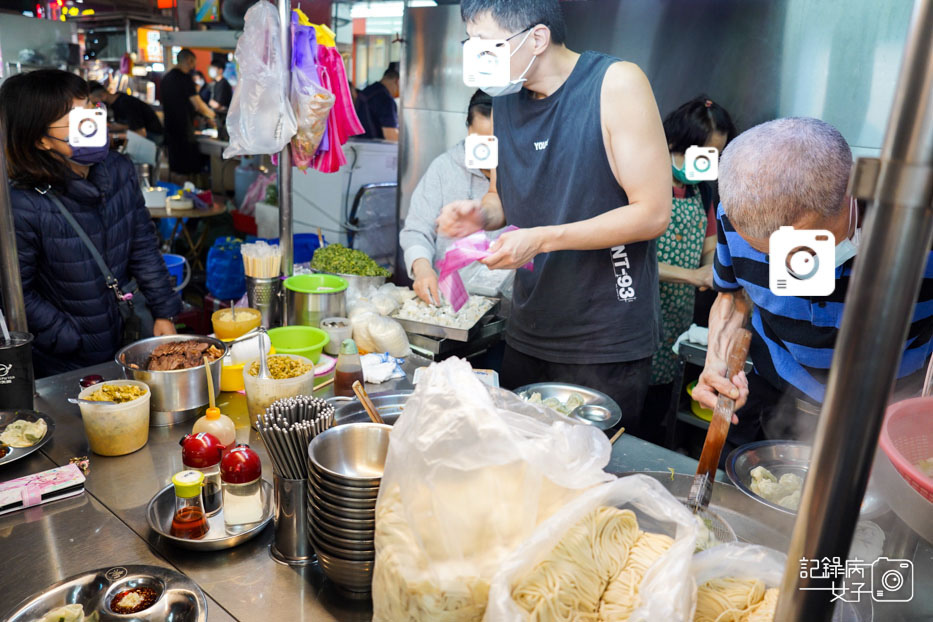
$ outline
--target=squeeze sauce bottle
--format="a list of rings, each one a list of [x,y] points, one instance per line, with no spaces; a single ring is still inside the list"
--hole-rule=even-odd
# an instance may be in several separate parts
[[[195,422],[192,431],[193,435],[203,432],[211,434],[227,449],[233,447],[236,437],[236,428],[232,419],[221,413],[219,409],[215,407],[206,409],[206,413]]]

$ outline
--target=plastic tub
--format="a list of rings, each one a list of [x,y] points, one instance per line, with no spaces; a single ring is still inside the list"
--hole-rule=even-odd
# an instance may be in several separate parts
[[[325,344],[324,350],[327,354],[338,355],[340,346],[344,340],[352,337],[352,327],[349,319],[341,317],[329,317],[321,320],[320,327],[328,334],[329,342]]]
[[[289,326],[270,329],[267,332],[272,345],[279,354],[293,354],[306,357],[316,365],[319,361],[321,353],[330,340],[328,333],[320,329],[308,326]]]
[[[250,308],[243,308],[235,309],[237,319],[233,319],[233,310],[226,308],[214,312],[211,318],[212,324],[216,337],[223,340],[235,339],[244,335],[259,326],[261,321],[261,314],[259,310]]]
[[[90,448],[94,453],[105,456],[118,456],[131,453],[141,448],[147,443],[148,435],[151,391],[144,382],[132,380],[118,380],[105,382],[87,387],[79,393],[79,399],[85,399],[105,385],[125,386],[130,385],[139,387],[145,390],[145,395],[131,401],[115,404],[103,404],[79,403],[81,413]]]
[[[284,398],[302,395],[312,395],[314,387],[314,375],[313,364],[311,360],[303,356],[275,354],[269,357],[283,356],[301,361],[311,365],[312,369],[302,375],[291,378],[279,380],[272,379],[262,380],[249,374],[249,369],[252,365],[252,361],[245,364],[243,370],[243,377],[247,400],[247,406],[251,423],[255,427],[259,416],[275,401]]]

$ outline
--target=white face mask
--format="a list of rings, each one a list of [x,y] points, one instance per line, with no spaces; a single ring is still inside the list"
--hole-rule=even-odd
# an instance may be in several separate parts
[[[858,211],[856,198],[852,197],[850,201],[849,230],[852,226],[853,212],[855,221],[855,230],[851,238],[846,238],[836,246],[835,253],[835,266],[838,268],[851,259],[856,256],[860,238],[860,230],[858,226]]]
[[[492,97],[498,97],[518,93],[522,88],[523,84],[526,80],[525,76],[531,67],[537,57],[535,55],[518,78],[514,80],[510,80],[509,84],[504,86],[497,86],[483,87],[482,90]],[[510,58],[522,47],[533,30],[529,30],[526,34],[522,41],[510,54]]]

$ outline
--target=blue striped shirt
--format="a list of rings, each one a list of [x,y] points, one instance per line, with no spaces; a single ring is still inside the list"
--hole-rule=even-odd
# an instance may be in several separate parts
[[[754,305],[751,322],[753,339],[750,353],[757,373],[782,392],[790,385],[817,402],[823,401],[836,338],[842,321],[844,302],[854,260],[850,260],[836,269],[836,288],[831,295],[823,297],[777,296],[770,291],[768,257],[750,246],[733,228],[720,204],[717,211],[717,248],[714,264],[714,286],[717,291],[730,292],[744,289]],[[897,376],[902,378],[920,370],[931,353],[933,330],[933,253],[931,251]]]

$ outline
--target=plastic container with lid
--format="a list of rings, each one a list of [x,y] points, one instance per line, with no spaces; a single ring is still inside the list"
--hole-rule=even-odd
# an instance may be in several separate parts
[[[236,433],[235,424],[232,419],[221,413],[219,409],[215,407],[206,409],[205,415],[196,420],[192,429],[192,434],[204,433],[208,433],[214,436],[225,448],[229,448],[235,443]]]
[[[261,462],[259,456],[248,445],[240,444],[228,452],[221,461],[221,476],[223,488],[223,501],[225,526],[228,533],[235,533],[249,528],[262,520],[263,508],[261,485]]]
[[[293,359],[308,365],[309,369],[306,373],[291,378],[279,379],[262,379],[250,373],[253,362],[245,364],[243,371],[243,377],[247,400],[247,407],[252,425],[255,427],[258,421],[258,417],[275,401],[284,398],[302,395],[312,395],[314,388],[314,367],[312,361],[304,357],[295,355],[277,355],[267,357],[273,359],[280,357]]]
[[[224,340],[237,338],[258,327],[261,321],[261,314],[259,310],[250,308],[225,308],[214,312],[211,318],[213,329],[217,338]]]
[[[146,444],[148,437],[151,392],[144,382],[132,380],[120,380],[91,385],[81,391],[77,398],[86,400],[105,385],[134,386],[144,390],[144,394],[130,401],[112,404],[80,402],[79,407],[90,447],[94,453],[105,456],[118,456],[128,454],[138,450]]]
[[[179,441],[182,448],[182,462],[186,468],[204,473],[203,490],[202,495],[207,516],[212,516],[222,509],[222,487],[220,475],[220,464],[224,450],[224,446],[213,434],[203,432],[186,435]]]
[[[324,346],[324,352],[331,355],[338,355],[343,341],[352,337],[352,327],[349,319],[342,317],[329,317],[321,320],[320,324],[320,328],[326,332],[330,338],[329,342]]]
[[[352,397],[355,395],[352,388],[353,383],[358,380],[362,383],[364,380],[360,358],[356,344],[352,339],[345,339],[342,343],[337,361],[335,373],[334,392],[335,396],[347,396]]]
[[[190,539],[201,539],[208,533],[209,528],[202,498],[202,489],[204,474],[196,470],[187,470],[177,473],[172,479],[176,500],[174,513],[170,529],[170,534],[176,537]]]

